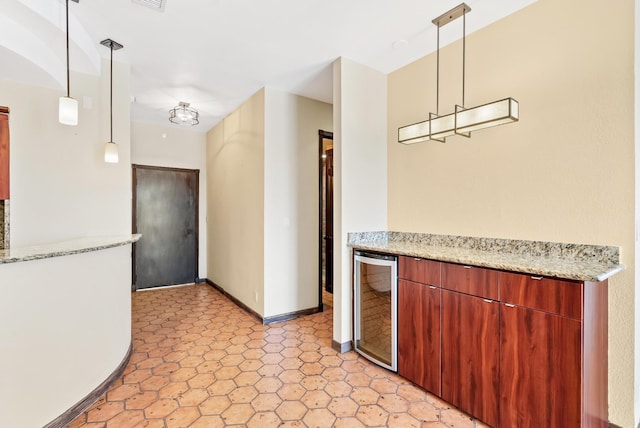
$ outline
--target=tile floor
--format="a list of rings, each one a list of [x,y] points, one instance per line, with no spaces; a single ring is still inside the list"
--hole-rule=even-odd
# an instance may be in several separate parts
[[[133,319],[132,324],[134,353],[124,373],[101,399],[68,426],[72,428],[127,427],[167,428],[180,427],[261,427],[464,427],[487,427],[394,374],[372,364],[353,352],[338,354],[331,347],[332,312],[330,307],[324,312],[264,327],[210,286],[198,285],[138,292],[132,294]]]

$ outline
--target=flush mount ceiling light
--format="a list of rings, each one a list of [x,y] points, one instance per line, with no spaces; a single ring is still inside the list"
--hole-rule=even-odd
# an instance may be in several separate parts
[[[67,95],[59,98],[59,122],[62,124],[74,126],[78,124],[78,101],[70,96],[70,77],[69,54],[69,0],[65,0],[66,6],[66,65],[67,87]],[[79,0],[71,0],[78,4]]]
[[[437,27],[437,64],[436,113],[429,113],[429,119],[418,123],[398,128],[398,142],[404,144],[412,144],[430,140],[446,143],[446,137],[454,135],[470,137],[470,132],[517,121],[519,120],[518,102],[512,98],[508,98],[471,108],[465,108],[465,79],[466,33],[466,13],[471,11],[469,6],[463,3],[432,21]],[[440,33],[441,27],[463,16],[463,31],[462,94],[462,104],[455,106],[454,112],[446,115],[439,116]]]
[[[100,42],[103,45],[110,48],[110,124],[110,140],[105,144],[104,153],[104,161],[108,163],[118,163],[119,159],[117,144],[113,140],[113,51],[123,48],[124,46],[110,39],[106,39]]]
[[[190,103],[183,102],[179,102],[179,105],[170,110],[169,111],[170,115],[169,119],[172,123],[184,125],[195,125],[199,124],[199,114],[197,110],[193,108],[189,107]]]

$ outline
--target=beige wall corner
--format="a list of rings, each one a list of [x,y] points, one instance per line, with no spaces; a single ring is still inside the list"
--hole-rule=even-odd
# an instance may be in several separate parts
[[[333,340],[341,344],[352,340],[351,251],[347,246],[347,233],[363,231],[382,230],[387,229],[387,149],[386,145],[387,125],[387,75],[344,58],[340,58],[334,62],[334,204],[334,323]]]
[[[613,423],[627,427],[634,426],[634,356],[635,277],[634,234],[634,13],[632,1],[596,2],[541,0],[467,37],[467,108],[511,96],[520,102],[520,122],[476,132],[470,139],[452,137],[444,144],[431,141],[407,147],[397,143],[396,128],[427,119],[429,111],[435,111],[435,55],[430,55],[389,75],[389,229],[393,230],[504,238],[614,245],[621,247],[622,262],[628,267],[609,281],[609,417]],[[441,50],[441,113],[451,113],[461,96],[461,45],[457,42]]]
[[[260,315],[264,316],[264,104],[265,90],[261,89],[221,122],[207,133],[206,163],[207,171],[207,215],[208,221],[207,240],[208,244],[207,259],[208,278],[220,286]]]

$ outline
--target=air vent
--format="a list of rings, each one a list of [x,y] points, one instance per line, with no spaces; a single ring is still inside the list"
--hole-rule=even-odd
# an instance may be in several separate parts
[[[132,0],[133,3],[139,4],[160,12],[163,12],[165,8],[166,2],[168,0]]]

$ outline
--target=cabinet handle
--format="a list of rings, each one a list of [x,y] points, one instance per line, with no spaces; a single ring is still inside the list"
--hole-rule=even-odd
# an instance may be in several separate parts
[[[515,306],[514,304],[505,303],[505,306],[512,308],[516,307]]]
[[[482,299],[486,302],[489,303],[493,303],[493,300],[489,299]]]
[[[429,286],[430,289],[437,289],[437,287],[433,286]]]
[[[464,265],[463,267],[466,269],[472,269],[472,266]]]
[[[414,256],[413,260],[418,261],[422,260],[419,258],[415,258]]]
[[[543,278],[543,276],[531,276],[531,279],[536,280],[542,280]]]

